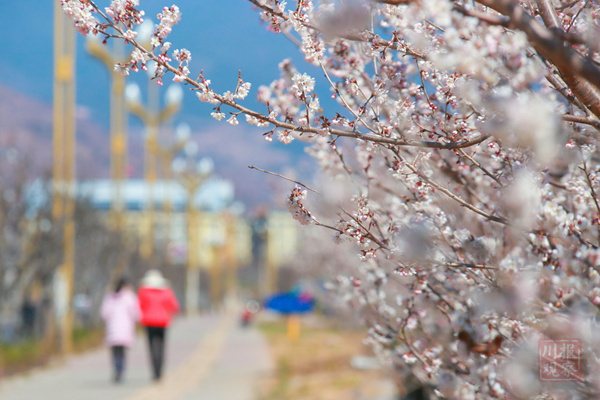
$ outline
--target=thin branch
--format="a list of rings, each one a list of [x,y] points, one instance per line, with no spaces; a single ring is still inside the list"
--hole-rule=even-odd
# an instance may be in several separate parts
[[[369,229],[368,229],[355,217],[343,209],[341,210],[360,226],[365,232],[368,238],[374,241],[380,248],[388,250],[388,247],[378,239],[371,233]]]
[[[407,4],[411,3],[416,0],[373,0],[377,3],[380,3],[392,5],[396,5]]]
[[[600,68],[592,60],[582,57],[564,42],[563,38],[539,22],[522,8],[516,0],[476,0],[481,4],[494,10],[510,18],[510,27],[516,28],[524,32],[528,37],[534,48],[543,56],[555,65],[564,77],[566,82],[580,99],[596,116],[600,117],[600,101],[595,91],[600,90]],[[591,84],[589,87],[590,91],[586,91],[581,87],[575,84],[579,76]],[[536,0],[541,5],[540,12],[546,24],[552,24],[550,17],[544,18],[544,0]],[[571,81],[570,77],[576,79]]]
[[[323,71],[324,75],[330,84],[332,88],[340,99],[345,107],[347,109],[353,114],[355,118],[359,121],[371,132],[376,133],[376,130],[372,128],[353,110],[347,102],[344,97],[337,88],[331,79],[327,71],[321,62],[319,62],[319,65]]]
[[[506,225],[510,225],[509,221],[505,218],[496,216],[488,213],[482,210],[467,202],[457,195],[453,193],[449,190],[443,187],[423,174],[414,166],[408,162],[404,160],[404,164],[414,173],[418,175],[421,179],[430,185],[443,193],[449,197],[456,201],[463,206],[488,219],[495,222]],[[402,158],[399,154],[398,156]]]
[[[577,19],[580,15],[583,10],[586,6],[587,4],[587,0],[586,0],[582,6],[581,6],[577,12],[572,18],[568,27],[565,30],[567,34],[573,26]]]
[[[583,161],[583,167],[581,168],[584,173],[587,182],[589,187],[591,196],[595,205],[597,212],[597,217],[600,218],[600,205],[597,198],[596,192],[593,185],[592,180],[591,180],[586,161],[585,162],[585,158]],[[600,229],[598,233],[600,239]]]
[[[319,192],[298,181],[291,179],[280,174],[265,170],[254,166],[255,165],[249,165],[248,168],[257,170],[261,172],[277,176],[284,179],[288,181],[299,185],[315,193],[320,194]]]
[[[455,307],[440,293],[428,282],[430,281],[426,281],[426,284],[429,290],[434,294],[452,310],[455,311]]]
[[[265,170],[252,165],[247,167],[251,168],[249,169],[254,169],[264,173],[270,174],[279,177],[288,181],[299,185],[317,194],[321,195],[319,192],[298,181],[288,178],[280,174]],[[315,225],[323,227],[337,232],[341,233],[343,232],[339,229],[326,224],[324,224],[313,218]]]
[[[444,263],[440,265],[443,265],[452,268],[465,268],[474,269],[493,270],[497,270],[500,268],[481,264],[459,263]]]
[[[476,166],[480,169],[488,176],[496,182],[500,187],[504,186],[496,176],[495,176],[484,167],[472,157],[466,153],[467,152],[463,149],[459,149],[459,152]]]
[[[592,117],[582,116],[576,116],[568,114],[562,116],[563,120],[569,122],[584,124],[589,125],[595,128],[600,131],[600,119]]]
[[[508,27],[510,21],[507,17],[494,15],[476,10],[468,9],[463,6],[459,4],[454,4],[454,9],[464,15],[476,18],[490,25],[496,25],[501,26]]]

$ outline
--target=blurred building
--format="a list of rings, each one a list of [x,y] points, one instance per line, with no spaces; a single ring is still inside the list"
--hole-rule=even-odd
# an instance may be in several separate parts
[[[150,207],[149,199],[153,199],[155,216],[154,239],[155,243],[168,248],[168,256],[174,263],[185,263],[188,249],[188,236],[186,206],[188,194],[184,187],[175,181],[156,181],[152,187],[143,180],[126,180],[121,183],[121,194],[124,204],[124,224],[126,229],[140,238],[144,236],[149,228],[148,215],[145,211]],[[208,268],[213,262],[211,255],[215,246],[222,246],[226,243],[228,234],[234,234],[235,252],[239,264],[248,263],[251,252],[251,240],[249,230],[245,221],[241,216],[232,214],[235,208],[234,185],[229,181],[212,177],[200,187],[192,199],[193,207],[199,214],[199,246],[191,251],[197,251],[201,268]],[[94,209],[110,211],[113,186],[110,180],[82,181],[78,187],[78,194],[81,199],[90,203]],[[227,224],[228,219],[233,219],[234,229],[228,233]]]
[[[267,216],[266,259],[268,263],[278,267],[288,265],[297,253],[298,233],[298,222],[293,219],[288,211],[271,211]]]
[[[252,260],[250,281],[255,281],[259,295],[264,296],[281,290],[280,269],[290,265],[293,257],[297,256],[297,250],[298,235],[297,230],[298,224],[293,219],[288,212],[280,211],[272,211],[268,212],[264,209],[260,208],[251,220],[250,224],[252,237]]]
[[[202,273],[201,281],[206,299],[200,299],[201,306],[222,299],[225,292],[230,293],[236,291],[238,269],[254,265],[255,276],[251,281],[258,283],[258,292],[266,295],[278,289],[278,269],[289,264],[297,249],[297,224],[286,211],[265,211],[257,218],[247,218],[242,215],[239,204],[235,200],[234,185],[229,181],[212,177],[200,187],[193,198],[193,207],[198,213],[198,244],[192,247]],[[123,182],[120,191],[124,203],[123,222],[128,232],[139,238],[144,238],[149,228],[148,212],[149,198],[154,200],[154,241],[157,248],[166,249],[168,258],[173,264],[185,265],[188,256],[189,242],[187,206],[188,193],[177,181],[158,181],[153,184],[152,195],[150,187],[144,180],[128,180]],[[78,186],[78,194],[81,199],[89,202],[94,209],[110,212],[113,186],[109,180],[83,181]]]

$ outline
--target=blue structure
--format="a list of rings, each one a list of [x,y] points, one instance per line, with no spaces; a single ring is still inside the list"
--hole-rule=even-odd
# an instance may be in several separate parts
[[[283,314],[301,314],[310,312],[314,309],[315,301],[313,297],[307,294],[293,292],[288,293],[281,293],[268,297],[265,301],[264,307]]]
[[[231,182],[213,177],[209,179],[199,188],[194,197],[193,202],[194,208],[210,211],[218,211],[230,206],[234,199],[234,188]],[[110,210],[115,184],[109,180],[98,180],[94,181],[84,181],[78,184],[78,195],[89,200],[94,208],[104,210]],[[186,190],[176,181],[156,181],[153,186],[154,208],[162,208],[164,202],[169,201],[175,211],[185,211],[187,196]],[[121,193],[126,210],[134,211],[147,209],[150,196],[150,187],[145,180],[128,179],[121,183]]]

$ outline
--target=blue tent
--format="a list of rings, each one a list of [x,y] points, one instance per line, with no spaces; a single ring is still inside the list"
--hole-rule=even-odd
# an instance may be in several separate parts
[[[284,314],[298,314],[307,313],[313,310],[315,304],[315,300],[312,296],[305,294],[290,292],[292,293],[281,293],[270,296],[265,301],[264,307]]]

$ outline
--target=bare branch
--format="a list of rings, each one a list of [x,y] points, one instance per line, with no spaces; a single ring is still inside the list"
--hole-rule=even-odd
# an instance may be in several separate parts
[[[415,1],[416,0],[374,0],[374,2],[379,3],[387,4],[391,5],[395,5],[408,4]]]
[[[319,192],[298,181],[288,178],[280,174],[269,171],[250,165],[248,168],[257,170],[261,172],[277,176],[291,182],[301,186],[315,193],[320,194]]]
[[[592,126],[598,130],[600,131],[600,119],[592,117],[580,116],[576,116],[568,114],[562,116],[563,120],[566,121],[576,123],[584,124]]]
[[[454,10],[458,11],[464,15],[476,18],[491,25],[497,25],[501,26],[508,27],[510,19],[502,16],[492,15],[491,14],[471,9],[468,9],[463,6],[459,4],[454,4]]]

